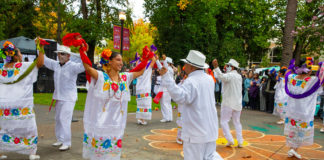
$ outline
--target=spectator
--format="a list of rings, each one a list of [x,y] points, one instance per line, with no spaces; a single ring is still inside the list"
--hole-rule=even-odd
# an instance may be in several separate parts
[[[259,94],[260,100],[260,110],[262,111],[266,111],[266,102],[265,91],[267,78],[266,77],[262,77],[262,79],[260,85],[260,90]]]
[[[250,84],[251,85],[249,91],[249,98],[251,109],[255,110],[259,109],[259,88],[260,84],[259,75],[256,73],[255,73],[252,80]]]
[[[275,91],[274,87],[276,83],[275,69],[273,69],[269,72],[271,73],[267,72],[266,73],[268,76],[267,82],[265,90],[266,94],[266,111],[269,113],[273,113],[274,105],[274,99]]]

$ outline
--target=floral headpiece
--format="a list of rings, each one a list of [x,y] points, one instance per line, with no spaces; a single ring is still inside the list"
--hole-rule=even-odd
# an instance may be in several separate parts
[[[7,41],[3,44],[3,48],[4,49],[0,50],[0,57],[4,59],[8,62],[12,60],[11,59],[15,54],[15,50],[16,48],[14,44],[8,41]]]
[[[306,57],[306,59],[305,63],[307,67],[311,67],[314,63],[314,61],[312,57]]]
[[[109,49],[104,49],[101,54],[101,57],[100,64],[104,65],[102,64],[108,64],[109,62],[109,60],[112,54],[112,51]]]

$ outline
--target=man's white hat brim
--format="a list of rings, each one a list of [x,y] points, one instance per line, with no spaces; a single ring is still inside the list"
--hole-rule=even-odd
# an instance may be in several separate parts
[[[56,50],[58,51],[55,51],[53,52],[58,54],[59,53],[66,53],[71,55],[73,53],[71,52],[60,50]]]
[[[189,61],[185,59],[181,59],[182,62],[183,60],[183,62],[196,67],[198,68],[205,69],[209,68],[209,65],[205,63],[202,67],[202,65],[198,65]]]

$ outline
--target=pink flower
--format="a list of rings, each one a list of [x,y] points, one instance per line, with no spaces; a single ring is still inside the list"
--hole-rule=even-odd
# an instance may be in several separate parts
[[[305,29],[305,26],[300,27],[303,29]]]
[[[313,21],[318,19],[318,17],[317,16],[313,16],[312,19]]]
[[[20,68],[22,65],[22,63],[16,63],[15,66],[15,68]]]
[[[122,148],[122,140],[120,138],[117,142],[117,147]]]
[[[117,92],[118,88],[118,85],[116,83],[112,83],[111,86],[112,90],[115,92]]]
[[[123,81],[126,81],[127,80],[127,76],[126,75],[122,75],[121,77]]]
[[[306,3],[311,3],[313,1],[311,0],[305,0],[308,2]]]

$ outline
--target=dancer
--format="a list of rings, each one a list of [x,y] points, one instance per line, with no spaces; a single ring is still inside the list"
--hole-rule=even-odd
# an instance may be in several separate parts
[[[211,76],[205,73],[204,69],[209,67],[205,62],[206,57],[198,51],[190,50],[190,51],[187,57],[188,58],[181,60],[185,62],[185,71],[188,76],[181,86],[176,85],[176,84],[172,77],[168,75],[169,70],[167,68],[163,67],[160,72],[162,79],[162,85],[167,88],[168,92],[176,103],[183,104],[182,113],[182,132],[181,138],[183,141],[184,160],[222,159],[216,151],[216,141],[218,138],[218,122],[217,113],[215,105],[214,88],[214,82]]]
[[[137,106],[136,117],[138,120],[138,124],[145,125],[147,125],[147,120],[151,120],[152,114],[152,98],[151,94],[152,80],[152,69],[154,65],[156,60],[154,56],[152,60],[147,67],[144,72],[144,74],[137,78],[136,89],[136,96]],[[149,50],[147,46],[145,54],[143,52],[142,59],[143,59],[147,58]]]
[[[282,68],[279,72],[278,76],[277,77],[277,82],[274,88],[276,89],[275,92],[275,97],[274,110],[274,114],[280,116],[280,120],[276,123],[279,124],[284,124],[284,120],[286,112],[287,104],[288,95],[286,94],[285,89],[285,83],[284,76],[287,69],[283,67]]]
[[[104,73],[91,67],[91,63],[85,52],[87,49],[87,45],[83,39],[81,39],[81,35],[76,35],[74,41],[81,41],[81,43],[74,43],[80,46],[80,55],[87,74],[91,77],[88,91],[84,113],[84,128],[83,151],[83,158],[94,160],[101,160],[120,159],[122,144],[122,140],[126,123],[128,102],[130,101],[129,86],[132,80],[143,74],[147,61],[138,65],[143,67],[140,72],[126,73],[122,73],[119,71],[123,68],[123,63],[121,54],[105,49],[102,53],[100,62],[103,66]]]
[[[299,159],[301,159],[301,155],[297,152],[299,147],[305,146],[312,145],[314,136],[314,116],[316,104],[317,94],[322,91],[321,84],[324,82],[319,80],[320,77],[314,76],[310,76],[311,74],[310,65],[312,64],[312,60],[308,60],[302,59],[299,65],[295,67],[293,59],[285,76],[285,90],[288,95],[286,115],[285,122],[284,134],[286,135],[286,145],[291,148],[288,152],[288,157],[292,157],[294,156]]]
[[[43,46],[49,43],[38,38],[36,40],[37,47],[39,51],[39,57],[33,62],[22,62],[22,56],[19,50],[15,45],[8,41],[4,43],[3,47],[0,51],[1,56],[5,58],[5,63],[0,63],[0,152],[15,152],[21,154],[28,154],[30,160],[39,159],[40,155],[36,155],[37,149],[38,136],[34,110],[33,95],[33,83],[37,81],[38,68],[42,67],[44,63],[44,51]],[[4,155],[1,155],[2,160],[8,157]]]
[[[77,91],[76,82],[78,74],[85,71],[82,63],[77,63],[70,61],[71,51],[69,47],[62,45],[58,45],[58,50],[53,52],[58,53],[58,61],[50,59],[45,56],[44,65],[49,69],[54,71],[54,86],[55,88],[53,96],[53,101],[56,100],[55,109],[55,133],[57,141],[51,145],[56,147],[60,146],[59,150],[63,151],[68,150],[71,146],[71,123],[74,109],[77,98]]]
[[[240,122],[240,118],[242,107],[242,79],[241,75],[237,71],[239,68],[239,64],[236,60],[232,59],[226,64],[226,72],[225,74],[221,72],[218,66],[218,62],[215,58],[212,63],[213,63],[215,73],[219,79],[221,79],[223,86],[222,90],[222,94],[221,115],[221,124],[223,131],[225,137],[228,142],[226,146],[230,147],[230,146],[234,145],[233,137],[230,132],[230,128],[228,124],[231,119],[233,120],[233,123],[236,130],[237,139],[239,148],[243,147],[242,126]]]
[[[159,121],[163,123],[166,122],[170,122],[173,120],[171,100],[171,97],[168,91],[165,87],[162,87],[163,94],[160,103],[161,107],[161,111],[163,116],[162,120]],[[163,66],[168,69],[168,73],[167,73],[174,82],[174,70],[172,66],[173,62],[172,58],[163,56],[164,61],[163,62]],[[163,84],[163,79],[162,82]]]

